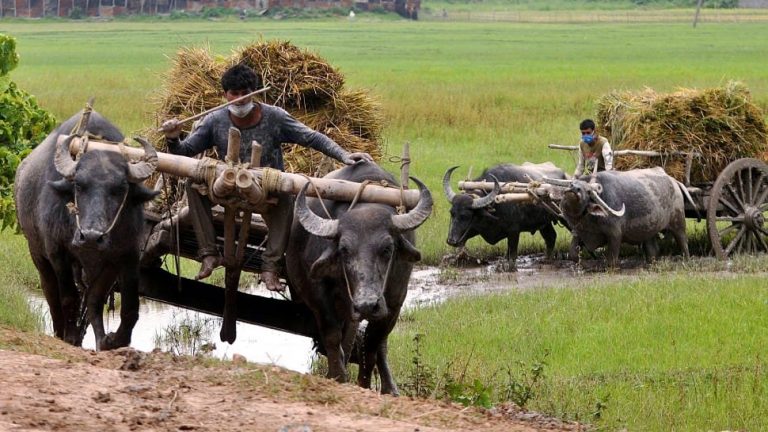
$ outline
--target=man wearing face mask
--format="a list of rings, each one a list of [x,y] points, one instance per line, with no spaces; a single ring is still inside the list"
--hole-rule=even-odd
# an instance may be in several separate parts
[[[230,126],[240,129],[242,146],[240,152],[240,161],[251,161],[251,144],[254,140],[262,146],[261,166],[284,170],[282,143],[293,143],[312,148],[348,165],[361,161],[372,162],[371,156],[366,153],[349,153],[323,134],[313,130],[297,120],[281,108],[247,99],[213,112],[204,117],[197,128],[184,139],[180,141],[181,125],[178,120],[168,120],[162,126],[170,153],[187,156],[196,155],[214,147],[222,161],[227,153],[228,133]],[[265,251],[262,255],[262,269],[261,278],[269,290],[280,291],[284,289],[278,277],[279,264],[286,247],[292,219],[292,196],[288,194],[277,194],[277,203],[261,213],[269,232]],[[216,245],[210,199],[197,192],[188,180],[187,192],[189,207],[199,247],[199,257],[202,263],[197,279],[207,278],[215,268],[221,264],[221,257]],[[260,77],[248,65],[238,64],[229,69],[222,75],[221,83],[226,101],[231,101],[255,91],[262,86]]]
[[[589,119],[585,119],[580,123],[581,137],[579,145],[579,158],[574,177],[578,177],[584,174],[585,170],[591,173],[600,171],[613,169],[613,154],[608,140],[595,132],[595,124],[593,120]]]

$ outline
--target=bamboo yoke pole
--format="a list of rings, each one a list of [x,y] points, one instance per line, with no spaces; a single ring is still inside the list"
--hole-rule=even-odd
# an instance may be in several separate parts
[[[418,190],[412,189],[400,191],[399,188],[385,187],[374,183],[368,185],[359,194],[358,202],[374,202],[395,207],[401,205],[401,193],[403,202],[408,209],[412,209],[417,205],[420,196]],[[197,182],[203,182],[208,181],[202,175],[201,165],[211,162],[209,158],[208,161],[161,152],[157,152],[158,160],[158,171],[177,176],[190,178]],[[352,201],[358,193],[361,184],[354,182],[335,179],[313,178],[312,182],[317,188],[323,198],[344,201]],[[282,192],[297,195],[301,189],[308,180],[304,175],[280,172],[277,192]],[[96,140],[89,140],[88,144],[89,150],[96,150],[120,152],[120,148],[114,144]],[[123,146],[125,153],[134,158],[139,158],[143,156],[143,149]],[[83,139],[75,137],[70,146],[70,153],[74,155],[78,153]],[[229,166],[224,162],[217,161],[215,168],[217,178],[221,176]],[[256,180],[260,180],[264,172],[263,168],[249,168],[248,170]],[[317,196],[317,192],[312,188],[308,188],[307,196]],[[58,140],[64,140],[67,136],[61,135]]]

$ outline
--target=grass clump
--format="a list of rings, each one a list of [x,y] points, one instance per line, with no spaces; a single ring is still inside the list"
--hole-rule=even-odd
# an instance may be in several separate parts
[[[565,289],[534,290],[518,293],[451,300],[440,306],[411,311],[390,336],[390,357],[395,375],[406,382],[399,386],[410,391],[419,376],[422,394],[450,395],[443,390],[451,380],[463,383],[461,397],[470,398],[487,393],[491,404],[511,402],[557,417],[591,423],[602,429],[655,430],[762,429],[768,405],[764,396],[768,389],[762,349],[766,342],[768,291],[761,276],[721,277],[669,274],[659,277],[648,271],[627,282]],[[415,364],[411,340],[419,333],[417,354],[420,374],[414,374]]]

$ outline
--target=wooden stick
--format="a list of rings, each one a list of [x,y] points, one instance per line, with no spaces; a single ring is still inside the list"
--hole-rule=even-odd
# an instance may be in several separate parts
[[[200,168],[205,162],[210,162],[209,158],[199,159],[166,153],[157,151],[158,162],[157,171],[181,177],[190,178],[197,182],[204,182],[208,180],[202,177]],[[313,182],[324,198],[350,202],[355,198],[360,188],[360,183],[336,179],[312,178]],[[369,184],[358,196],[359,202],[374,202],[396,207],[401,205],[401,192],[399,188],[385,187],[375,184]],[[296,195],[308,181],[304,175],[280,172],[279,191]],[[418,202],[420,197],[419,191],[415,189],[401,191],[405,206],[409,209],[414,208]],[[94,150],[120,152],[120,148],[116,144],[93,140],[89,140],[89,151]],[[123,146],[125,153],[133,158],[140,158],[145,154],[141,148]],[[70,146],[70,153],[76,154],[82,144],[82,139],[74,138]],[[220,176],[228,166],[225,162],[217,161],[216,176]],[[264,169],[260,168],[250,170],[256,179],[260,179]],[[318,196],[313,188],[308,188],[307,196]],[[67,139],[67,135],[60,135],[59,140]]]
[[[690,155],[693,157],[701,157],[701,154],[697,152],[671,151],[667,152],[662,152],[643,150],[624,149],[622,150],[614,150],[613,153],[616,156],[629,155],[633,155],[653,157],[674,156],[686,156]],[[552,149],[576,151],[580,148],[577,146],[573,146],[553,144],[549,144],[548,148]]]
[[[410,146],[409,142],[405,142],[403,148],[403,153],[401,165],[400,181],[403,189],[408,189],[409,178],[410,156],[409,146]]]
[[[227,153],[225,158],[225,162],[232,164],[236,164],[240,162],[240,154],[241,138],[241,134],[239,129],[235,127],[230,127],[228,131],[228,136]]]
[[[204,116],[212,112],[236,103],[253,96],[267,91],[272,87],[266,87],[261,89],[260,89],[217,106],[202,112],[186,118],[181,120],[179,120],[179,124],[187,123],[187,122],[195,120]],[[164,132],[163,128],[158,128],[157,132]]]

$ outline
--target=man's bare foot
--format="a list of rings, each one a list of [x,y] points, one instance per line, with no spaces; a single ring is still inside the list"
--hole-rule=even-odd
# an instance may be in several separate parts
[[[282,292],[286,289],[281,283],[278,276],[275,272],[271,271],[263,271],[261,274],[261,281],[266,285],[267,289],[271,291]]]
[[[206,255],[202,260],[201,267],[199,273],[195,276],[195,280],[201,280],[206,278],[210,276],[214,269],[221,265],[221,258],[217,255]]]

